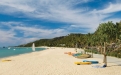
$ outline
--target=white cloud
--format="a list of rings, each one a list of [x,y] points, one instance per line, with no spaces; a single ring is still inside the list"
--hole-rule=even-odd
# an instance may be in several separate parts
[[[59,36],[67,34],[67,33],[68,32],[63,29],[44,29],[40,27],[41,28],[32,27],[28,27],[22,26],[24,27],[18,26],[14,27],[15,30],[19,30],[23,32],[24,33],[24,37],[29,37],[30,36],[44,38],[48,38],[49,36],[49,38],[57,36]]]
[[[15,37],[16,32],[15,34],[15,32],[5,31],[1,31],[0,29],[0,35],[2,35],[1,39],[0,40],[0,47],[5,46],[16,46],[22,44],[26,44],[26,43],[34,41],[39,39],[41,38],[35,37],[28,38],[22,37]]]
[[[24,23],[18,22],[0,22],[0,24],[4,26],[9,27],[9,29],[7,30],[1,29],[1,26],[0,29],[0,33],[1,37],[0,42],[1,40],[0,45],[0,46],[4,46],[4,44],[8,45],[8,46],[12,45],[16,45],[23,44],[37,40],[43,38],[51,38],[59,36],[65,35],[69,34],[67,33],[69,32],[64,29],[48,29],[44,28],[43,30],[43,26],[41,29],[41,25],[39,28],[30,26],[26,26]],[[23,35],[24,36],[18,36],[20,37],[16,36],[19,35],[20,31]],[[17,32],[18,30],[19,32],[19,33]]]
[[[83,13],[85,10],[85,8],[81,8],[77,9],[73,8],[76,4],[87,2],[90,0],[75,0],[77,1],[73,0],[62,0],[64,1],[60,0],[37,0],[37,2],[35,1],[34,3],[33,0],[28,1],[30,0],[22,1],[22,2],[18,0],[17,1],[15,0],[10,1],[8,0],[2,0],[0,3],[0,4],[11,8],[11,9],[7,12],[9,13],[9,12],[12,8],[13,13],[15,9],[15,12],[17,12],[17,11],[25,14],[30,17],[32,17],[40,19],[44,19],[52,21],[66,22],[67,23],[78,24],[82,26],[83,27],[89,27],[93,28],[94,26],[89,25],[96,22],[97,22],[96,25],[98,22],[98,20],[95,15],[91,15],[88,13]],[[90,17],[93,19],[88,18]],[[7,10],[6,8],[5,10]]]
[[[5,9],[1,10],[1,12],[6,13],[10,13],[8,12],[14,13],[18,11],[21,12],[21,11],[24,12],[33,12],[35,9],[32,7],[31,7],[30,3],[28,6],[29,1],[29,0],[24,1],[18,0],[1,0],[0,2],[0,6]],[[28,3],[26,3],[27,1]],[[8,8],[9,8],[9,9],[8,10]],[[3,10],[4,10],[4,11],[3,12]],[[11,10],[13,11],[10,11]]]
[[[116,4],[110,3],[109,6],[103,9],[96,12],[96,13],[105,14],[116,12],[121,11],[121,3],[114,3]]]
[[[15,33],[11,31],[6,31],[0,30],[1,40],[0,38],[1,42],[5,42],[6,40],[6,42],[9,41],[5,39],[12,38],[15,34]]]
[[[8,10],[5,6],[5,9],[3,9],[9,13],[10,10],[12,10],[12,12],[19,12],[23,13],[28,16],[31,17],[40,19],[44,19],[52,21],[67,22],[65,23],[79,24],[83,27],[86,27],[84,26],[89,27],[87,26],[94,27],[89,24],[94,23],[92,22],[97,21],[97,17],[95,20],[95,17],[92,17],[95,15],[92,15],[92,16],[87,13],[83,13],[85,10],[85,8],[82,8],[76,9],[73,7],[77,4],[87,2],[92,0],[75,0],[77,1],[73,0],[62,0],[64,1],[60,0],[38,0],[34,2],[35,1],[31,0],[30,1],[28,0],[24,1],[16,0],[18,1],[14,0],[11,1],[7,0],[2,0],[0,3],[0,4],[8,7],[10,8],[8,12],[7,10]],[[94,19],[90,19],[89,16],[91,17]],[[87,14],[88,16],[86,16]]]
[[[106,18],[112,15],[109,13],[118,12],[116,11],[121,11],[121,7],[120,0],[117,0],[117,3],[110,3],[106,8],[102,9],[99,10],[95,9],[86,10],[87,7],[83,7],[75,8],[75,5],[85,3],[93,0],[22,0],[24,1],[18,0],[1,0],[0,3],[0,13],[4,14],[13,15],[17,17],[20,17],[19,13],[24,15],[22,17],[41,19],[49,21],[64,22],[71,25],[67,28],[66,28],[50,29],[45,28],[43,29],[40,25],[40,28],[38,28],[30,26],[28,28],[28,24],[26,27],[26,24],[19,22],[1,22],[1,25],[7,26],[11,29],[7,31],[0,30],[0,34],[3,35],[2,38],[3,40],[7,40],[6,42],[10,40],[14,41],[15,43],[15,38],[17,43],[17,41],[22,42],[19,40],[23,39],[24,41],[26,40],[28,41],[40,38],[49,38],[57,36],[65,35],[69,33],[69,31],[74,30],[74,28],[90,28],[86,31],[89,32],[94,32],[98,26],[99,24],[99,23],[110,20],[115,21],[119,21],[121,18],[115,18],[103,20]],[[17,32],[14,31],[19,30],[23,33],[23,37],[22,37],[19,38],[14,36],[17,35]],[[31,36],[33,38],[27,38]],[[5,35],[2,34],[6,33],[5,34]],[[2,41],[1,39],[0,41]],[[35,37],[37,38],[34,38]]]
[[[15,37],[14,38],[15,34],[13,31],[9,30],[10,31],[5,31],[0,29],[0,33],[1,37],[0,42],[0,46],[7,46],[5,45],[10,46],[11,45],[15,45],[19,42],[20,42],[19,40],[18,42],[16,41],[15,40],[19,39]]]

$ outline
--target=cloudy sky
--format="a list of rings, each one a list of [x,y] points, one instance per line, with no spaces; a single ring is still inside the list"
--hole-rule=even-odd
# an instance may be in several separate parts
[[[0,0],[0,47],[5,46],[11,46],[23,44],[34,41],[35,40],[46,38],[50,38],[67,35],[67,34],[72,33],[93,33],[99,25],[99,23],[105,22],[109,21],[118,22],[121,20],[121,0]]]

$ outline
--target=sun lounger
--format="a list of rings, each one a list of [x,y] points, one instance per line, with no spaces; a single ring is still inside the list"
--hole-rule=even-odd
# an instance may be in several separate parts
[[[90,62],[75,62],[75,64],[80,65],[90,65],[92,63]]]
[[[98,64],[100,62],[93,60],[83,60],[83,62],[91,62],[93,64]]]
[[[89,54],[83,54],[75,57],[81,59],[87,58],[90,58],[92,56]]]
[[[7,62],[12,60],[2,60],[2,62]]]

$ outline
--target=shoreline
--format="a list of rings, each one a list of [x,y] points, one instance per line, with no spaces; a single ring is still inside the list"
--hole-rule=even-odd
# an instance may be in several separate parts
[[[104,68],[95,68],[91,67],[94,65],[77,65],[73,63],[75,62],[79,62],[84,60],[86,59],[79,59],[75,58],[72,56],[65,54],[63,53],[66,52],[74,52],[75,54],[75,48],[66,48],[54,47],[50,48],[47,47],[45,48],[49,48],[48,49],[40,51],[24,54],[19,55],[11,57],[6,58],[6,59],[10,59],[12,61],[4,62],[0,62],[1,66],[0,64],[0,75],[120,75],[121,73],[121,66],[116,65],[118,64],[112,63],[108,63],[108,67]],[[96,60],[100,62],[101,63],[97,65],[99,65],[103,64],[102,61],[104,59],[96,58],[96,56],[93,57],[95,58],[88,58],[85,60]]]
[[[19,52],[16,51],[20,49],[25,50],[32,49],[32,47],[17,47],[15,48],[11,48],[10,47],[10,51],[14,51],[14,49],[15,49],[16,52],[12,52],[12,54],[10,53],[8,48],[5,48],[5,50],[0,50],[3,51],[6,51],[7,49],[8,56],[7,54],[6,56],[5,52],[3,52],[3,54],[2,55],[4,54],[5,54],[5,55],[5,56],[0,56],[0,59],[11,57],[18,56],[18,55],[27,54],[33,52],[32,50],[27,51],[18,53]],[[34,47],[37,48],[36,53],[38,50],[39,49],[40,51],[44,50],[48,49],[46,47]],[[15,53],[17,52],[17,54]],[[25,48],[26,48],[27,49],[25,49]],[[41,48],[41,50],[40,49]]]

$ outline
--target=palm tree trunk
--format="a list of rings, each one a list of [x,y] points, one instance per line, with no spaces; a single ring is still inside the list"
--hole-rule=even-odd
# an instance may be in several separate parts
[[[107,55],[104,54],[104,63],[107,67]]]
[[[104,49],[103,53],[104,57],[103,60],[103,64],[105,61],[105,53],[106,55],[105,48],[105,41],[104,44]]]
[[[104,52],[103,56],[104,54],[103,62],[107,67],[107,59],[106,50],[105,41],[104,43]]]
[[[103,54],[103,48],[102,47],[104,46],[101,46],[100,51],[101,54]]]
[[[91,50],[92,56],[93,59],[93,49]]]

